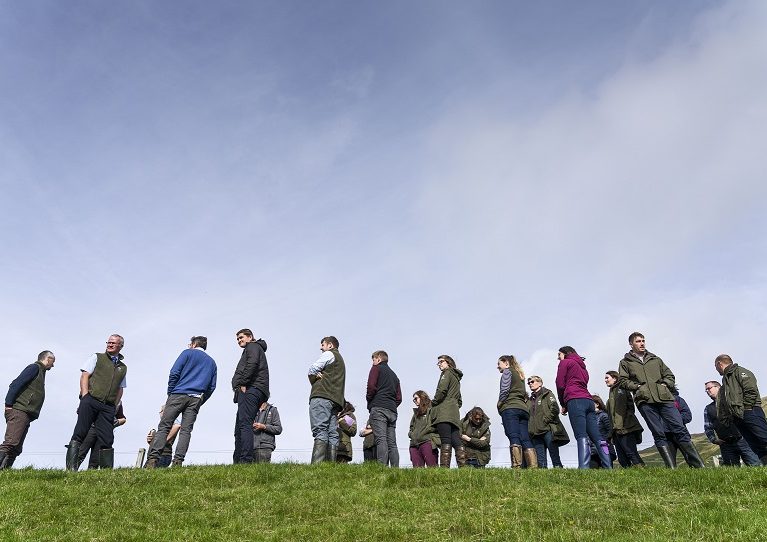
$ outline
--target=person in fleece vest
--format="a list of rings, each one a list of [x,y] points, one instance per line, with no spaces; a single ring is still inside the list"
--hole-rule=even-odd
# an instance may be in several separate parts
[[[114,439],[113,428],[116,406],[121,400],[126,383],[127,366],[123,362],[123,356],[120,352],[124,345],[124,338],[117,334],[111,334],[107,340],[105,352],[92,354],[81,368],[80,385],[80,401],[77,420],[66,455],[66,469],[76,471],[78,468],[78,459],[80,447],[92,424],[95,424],[100,468],[112,469],[114,460],[114,451],[112,447]]]
[[[45,398],[45,373],[52,368],[55,362],[55,356],[51,351],[45,350],[39,354],[36,362],[27,366],[15,380],[10,384],[8,393],[5,400],[5,407],[6,431],[4,440],[0,448],[0,469],[10,468],[17,457],[21,454],[24,442],[31,422],[38,418]]]

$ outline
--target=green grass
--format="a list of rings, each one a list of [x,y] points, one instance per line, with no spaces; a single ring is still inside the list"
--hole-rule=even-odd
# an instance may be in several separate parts
[[[545,540],[549,541],[761,540],[767,529],[767,468],[691,470],[637,469],[608,471],[484,469],[414,469],[388,470],[375,465],[273,465],[189,467],[151,471],[128,469],[76,473],[26,470],[0,472],[0,541],[57,540],[97,541],[262,540],[378,540]]]

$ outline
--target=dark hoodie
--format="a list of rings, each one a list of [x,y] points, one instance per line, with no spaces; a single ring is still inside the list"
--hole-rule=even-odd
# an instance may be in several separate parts
[[[576,353],[572,352],[565,355],[564,359],[559,362],[556,379],[557,394],[561,404],[565,406],[568,400],[575,399],[592,399],[592,395],[588,390],[587,385],[589,380],[589,376],[584,359]]]
[[[459,410],[462,405],[462,401],[460,387],[460,383],[463,373],[457,368],[448,367],[441,374],[436,391],[432,400],[432,410],[435,425],[439,423],[449,423],[453,425],[457,428],[461,428],[461,422]]]
[[[237,393],[242,386],[249,388],[254,387],[261,391],[268,400],[270,395],[269,388],[269,371],[265,352],[267,348],[266,342],[262,339],[247,343],[243,349],[242,355],[236,368],[232,380],[232,387],[235,392],[235,403],[237,400]]]

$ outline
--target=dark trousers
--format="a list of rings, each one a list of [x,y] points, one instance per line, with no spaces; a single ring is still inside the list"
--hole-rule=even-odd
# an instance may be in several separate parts
[[[100,447],[98,444],[95,426],[91,426],[86,436],[82,441],[78,458],[78,466],[82,463],[87,455],[90,453],[88,465],[88,469],[99,469],[99,461]]]
[[[743,418],[741,419],[733,417],[733,422],[755,454],[763,461],[767,454],[767,423],[764,412],[759,405],[750,410],[744,411]]]
[[[32,420],[27,413],[13,408],[5,409],[5,418],[7,423],[4,441],[0,447],[0,452],[4,452],[9,458],[13,459],[22,453],[23,444],[28,432],[29,427]]]
[[[726,442],[720,445],[720,451],[722,458],[722,466],[734,466],[739,467],[742,459],[744,464],[748,466],[761,466],[761,462],[742,436],[735,442]]]
[[[510,445],[520,445],[525,449],[534,448],[533,444],[530,439],[528,428],[529,415],[526,410],[515,408],[508,408],[501,412],[502,422],[506,436],[509,440]]]
[[[560,458],[559,447],[553,439],[553,435],[552,431],[548,431],[544,434],[531,437],[531,439],[536,451],[538,466],[540,468],[548,468],[546,455],[547,451],[551,457],[553,468],[564,468]]]
[[[399,467],[399,452],[397,448],[396,437],[396,430],[397,412],[381,407],[373,407],[370,412],[369,422],[373,430],[378,462],[386,466]]]
[[[255,387],[252,387],[243,392],[238,393],[238,407],[234,433],[235,443],[235,448],[233,456],[234,463],[250,463],[254,462],[253,434],[253,424],[257,416],[260,405],[268,399],[263,392]]]
[[[97,445],[101,448],[111,448],[114,441],[114,433],[113,435],[115,412],[115,406],[110,404],[104,403],[92,398],[90,394],[87,394],[81,398],[78,410],[78,417],[71,440],[82,443],[86,437],[92,425],[95,426],[97,441]]]
[[[440,438],[441,445],[452,444],[453,448],[458,448],[464,445],[460,436],[460,432],[458,428],[448,422],[442,422],[437,424],[436,425],[436,429]]]
[[[641,437],[641,432],[633,432],[625,434],[614,434],[616,453],[621,467],[627,468],[633,465],[640,465],[644,463],[639,454],[638,449],[638,444]]]
[[[664,402],[660,403],[643,403],[638,405],[638,409],[652,434],[656,446],[667,446],[669,443],[666,433],[673,435],[673,441],[677,444],[687,443],[691,440],[689,432],[683,422],[679,411],[673,402]]]

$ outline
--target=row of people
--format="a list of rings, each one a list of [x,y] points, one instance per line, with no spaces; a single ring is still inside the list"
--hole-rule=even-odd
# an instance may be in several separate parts
[[[496,364],[501,376],[497,406],[510,447],[511,462],[514,467],[544,465],[547,450],[555,467],[561,465],[556,449],[567,437],[557,413],[569,416],[577,446],[579,468],[588,468],[593,450],[603,468],[611,468],[610,452],[603,449],[594,399],[588,389],[589,376],[584,359],[570,345],[559,349],[555,397],[538,376],[529,378],[530,394],[526,392],[524,371],[513,355],[502,355]],[[645,421],[665,464],[672,468],[671,447],[679,448],[690,466],[704,466],[675,405],[675,377],[662,359],[646,350],[644,336],[637,331],[628,338],[631,349],[621,360],[617,371],[608,372],[604,379],[612,391],[606,408],[611,417],[618,453],[629,464],[641,464],[636,449],[639,424],[633,416],[634,404]],[[79,415],[66,454],[66,469],[77,470],[88,433],[95,434],[99,467],[113,467],[113,431],[116,412],[126,386],[127,368],[121,353],[124,337],[114,333],[107,341],[105,353],[94,353],[81,368]],[[195,336],[170,369],[166,402],[161,419],[151,441],[146,468],[157,467],[175,421],[179,420],[178,441],[171,463],[180,466],[184,460],[197,414],[216,389],[217,365],[206,352],[207,337]],[[336,337],[328,336],[320,341],[321,357],[309,367],[309,415],[314,441],[311,462],[336,461],[345,419],[345,366]],[[269,376],[265,341],[255,338],[251,330],[242,328],[235,337],[243,351],[231,381],[236,407],[234,463],[255,463],[254,429],[265,423],[256,421],[269,397]],[[715,368],[723,377],[714,410],[718,426],[738,432],[763,464],[767,461],[767,428],[754,375],[733,362],[727,354],[715,359]],[[467,438],[459,412],[462,405],[460,384],[463,374],[449,354],[437,357],[440,376],[430,406],[424,407],[429,395],[415,394],[416,411],[428,409],[440,466],[450,466],[453,451],[458,467],[467,465]],[[56,357],[47,349],[11,383],[5,404],[6,436],[0,448],[0,467],[9,467],[20,453],[31,422],[38,417],[45,397],[45,373],[53,367]],[[396,432],[397,410],[402,400],[399,378],[390,367],[386,351],[374,351],[366,391],[370,427],[377,460],[384,465],[399,466]]]

